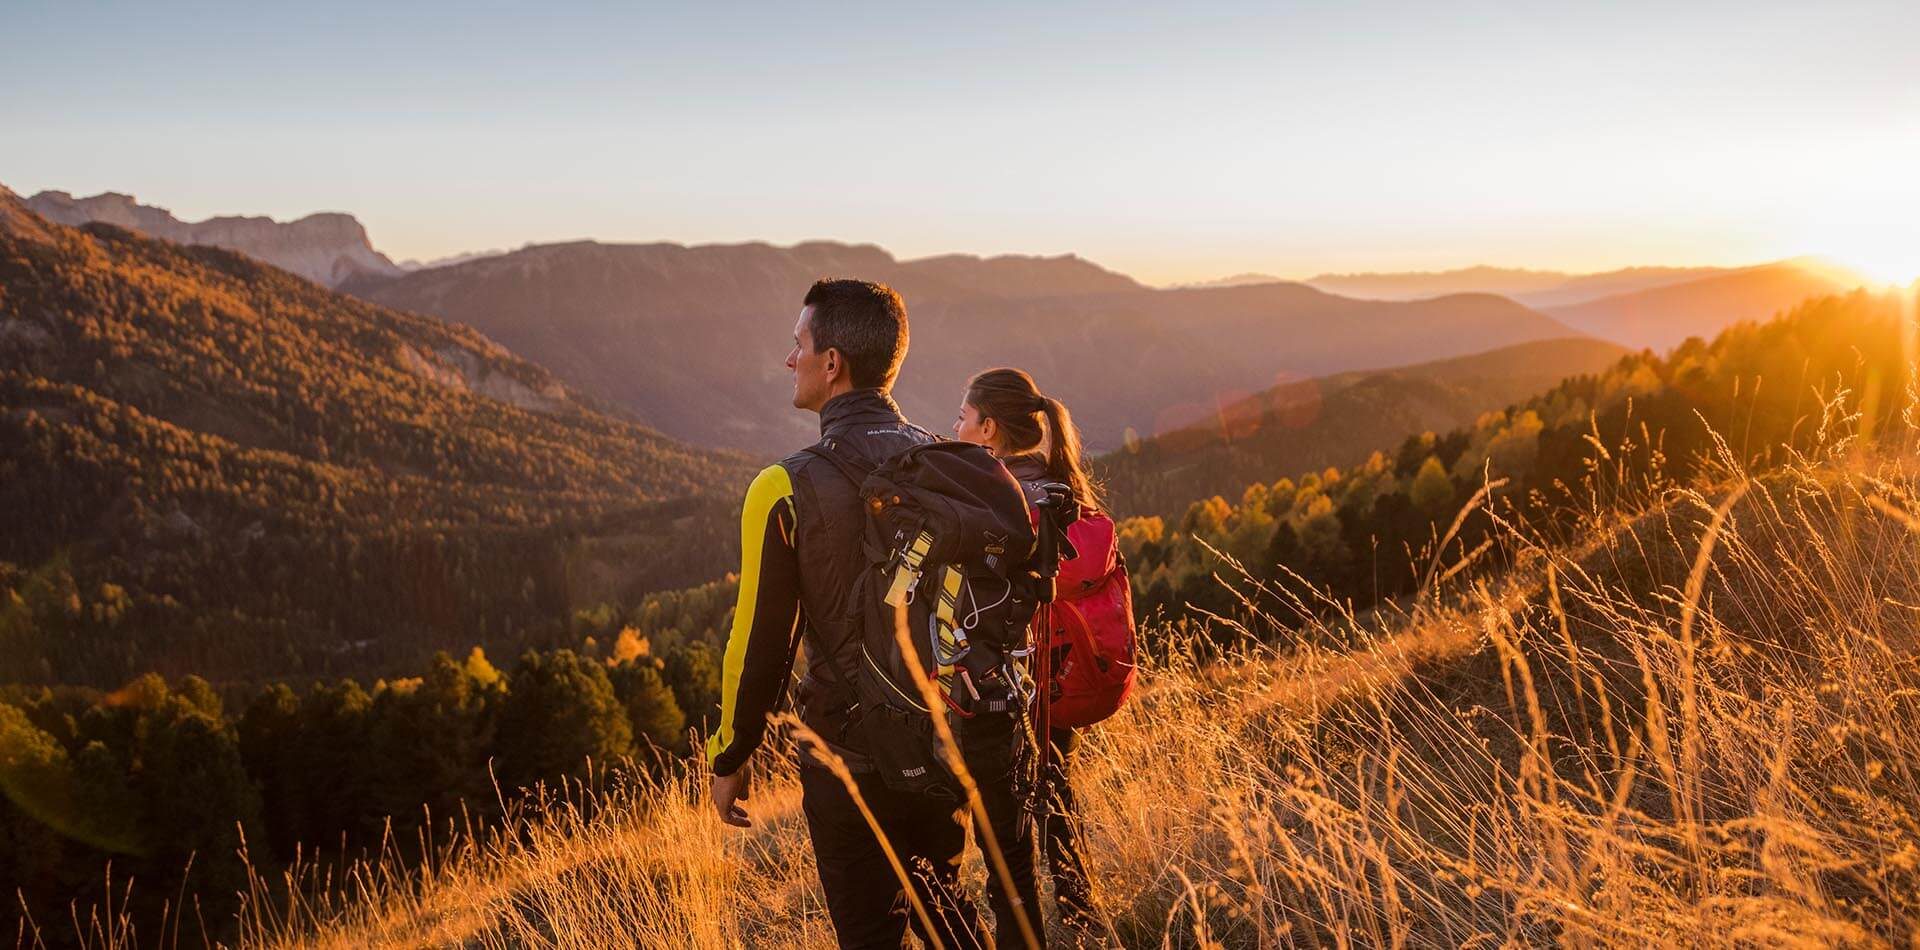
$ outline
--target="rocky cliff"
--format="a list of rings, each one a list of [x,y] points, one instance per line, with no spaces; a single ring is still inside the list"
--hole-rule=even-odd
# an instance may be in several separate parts
[[[181,221],[165,208],[140,204],[131,196],[110,192],[80,199],[59,191],[44,191],[27,200],[27,207],[53,223],[76,226],[99,221],[177,243],[216,246],[236,251],[331,288],[357,276],[393,276],[403,271],[388,258],[372,247],[364,227],[351,215],[330,212],[313,214],[290,222],[277,222],[265,216],[222,216],[196,222]]]

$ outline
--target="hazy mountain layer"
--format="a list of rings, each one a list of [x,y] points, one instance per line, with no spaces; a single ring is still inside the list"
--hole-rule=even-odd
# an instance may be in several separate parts
[[[1784,312],[1808,298],[1852,290],[1866,282],[1857,275],[1812,261],[1789,261],[1715,274],[1702,278],[1607,296],[1574,305],[1554,307],[1548,311],[1577,330],[1634,347],[1666,348],[1691,337],[1710,339],[1721,330],[1737,322]]]
[[[1577,274],[1555,271],[1482,266],[1432,272],[1320,274],[1304,282],[1328,292],[1369,299],[1406,300],[1469,292],[1500,294],[1534,307],[1556,306],[1612,294],[1724,273],[1724,268],[1698,267],[1637,267],[1601,273]]]
[[[1092,445],[1117,448],[1129,430],[1148,435],[1180,425],[1225,393],[1252,393],[1283,379],[1428,360],[1571,333],[1556,321],[1502,298],[1477,294],[1406,303],[1351,300],[1292,283],[1217,289],[1153,290],[1076,258],[943,257],[901,262],[876,247],[817,242],[783,248],[760,244],[714,246],[574,244],[544,246],[347,288],[374,301],[464,322],[550,369],[569,384],[628,409],[646,423],[680,439],[774,454],[814,438],[812,418],[786,409],[792,385],[782,363],[805,290],[819,276],[856,276],[888,282],[904,293],[912,318],[912,346],[897,393],[912,418],[939,431],[949,425],[970,374],[997,365],[1021,365],[1073,406]]]

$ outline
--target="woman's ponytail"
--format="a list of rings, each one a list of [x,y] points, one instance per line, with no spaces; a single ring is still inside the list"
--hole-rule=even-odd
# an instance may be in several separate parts
[[[1005,450],[1043,453],[1048,477],[1068,485],[1081,509],[1091,511],[1099,509],[1098,490],[1086,472],[1079,433],[1066,407],[1056,399],[1043,395],[1027,372],[1011,368],[997,368],[980,373],[970,381],[966,399],[983,417],[995,420],[1004,434]]]
[[[1078,431],[1066,406],[1057,399],[1042,396],[1047,430],[1047,470],[1050,477],[1069,486],[1078,504],[1084,512],[1097,510],[1099,506],[1096,490],[1084,467],[1081,442]]]

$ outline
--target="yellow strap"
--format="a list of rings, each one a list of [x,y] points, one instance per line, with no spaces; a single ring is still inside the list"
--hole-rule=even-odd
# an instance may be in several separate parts
[[[909,594],[919,573],[920,567],[931,548],[933,539],[929,532],[922,531],[903,554],[900,565],[895,571],[884,599],[887,604],[896,607],[905,606]]]
[[[938,648],[940,655],[937,659],[937,681],[943,695],[953,695],[956,667],[945,659],[953,656],[965,647],[965,634],[957,628],[955,619],[959,594],[964,580],[962,573],[955,566],[947,565],[942,572],[942,580],[934,615]]]

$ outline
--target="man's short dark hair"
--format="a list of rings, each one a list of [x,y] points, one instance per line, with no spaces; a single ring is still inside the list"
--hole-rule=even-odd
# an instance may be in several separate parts
[[[857,388],[891,388],[907,350],[909,340],[907,310],[899,294],[884,284],[852,279],[824,279],[813,283],[802,304],[813,308],[811,327],[815,354],[836,348],[848,363],[850,382]]]

